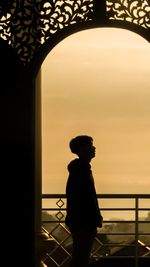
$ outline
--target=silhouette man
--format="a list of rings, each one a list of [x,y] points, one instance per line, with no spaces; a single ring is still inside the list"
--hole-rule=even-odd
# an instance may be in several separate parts
[[[72,235],[73,243],[72,258],[70,267],[87,267],[89,262],[92,246],[95,237],[97,232],[97,227],[102,227],[103,218],[100,212],[96,195],[94,180],[92,174],[90,162],[95,155],[95,148],[93,145],[93,138],[89,136],[85,135],[81,135],[76,137],[71,140],[69,145],[72,153],[74,153],[79,157],[69,162],[68,167],[69,175],[66,186],[67,210],[65,223],[70,230]]]

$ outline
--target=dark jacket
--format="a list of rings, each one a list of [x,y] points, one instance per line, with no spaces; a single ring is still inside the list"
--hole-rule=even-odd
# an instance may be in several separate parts
[[[74,159],[76,160],[71,161],[68,166],[69,175],[66,187],[67,209],[66,220],[66,224],[72,231],[86,226],[91,227],[101,227],[101,223],[102,217],[99,209],[94,182],[91,169],[91,165],[88,163],[86,163],[79,159]]]

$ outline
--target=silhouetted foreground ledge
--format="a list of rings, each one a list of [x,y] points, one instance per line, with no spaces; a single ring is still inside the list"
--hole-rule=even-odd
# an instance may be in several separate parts
[[[118,259],[114,258],[116,259],[101,258],[103,259],[100,259],[100,260],[90,264],[89,267],[136,267],[135,260],[135,259],[124,258]],[[150,258],[140,258],[138,262],[138,267],[150,267]]]

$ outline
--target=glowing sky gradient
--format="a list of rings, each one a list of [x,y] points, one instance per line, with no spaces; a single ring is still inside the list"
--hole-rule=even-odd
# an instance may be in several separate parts
[[[68,144],[71,138],[79,134],[87,134],[93,136],[96,149],[96,156],[91,163],[96,185],[97,193],[135,193],[150,194],[150,70],[149,66],[150,58],[150,44],[140,36],[127,30],[102,28],[101,29],[85,30],[69,36],[56,46],[46,58],[42,66],[42,176],[42,193],[64,193],[67,177],[67,163],[75,157],[69,150]]]

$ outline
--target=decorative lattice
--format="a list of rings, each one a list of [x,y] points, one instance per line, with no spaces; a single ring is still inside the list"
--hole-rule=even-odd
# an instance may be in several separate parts
[[[141,26],[145,28],[150,28],[150,1],[144,0],[118,0],[116,1],[112,0],[108,0],[107,3],[107,10],[109,17],[109,19],[117,20],[121,20],[130,22]]]
[[[90,13],[92,12],[92,4],[93,0],[76,0],[78,1],[70,0],[29,0],[21,1],[23,0],[18,0],[9,5],[6,10],[4,7],[0,6],[0,36],[10,44],[17,52],[24,63],[30,62],[36,50],[52,35],[66,27],[72,24],[83,21],[87,21],[90,17]]]
[[[106,26],[109,21],[109,26],[112,20],[128,22],[139,25],[143,28],[148,29],[150,28],[150,0],[101,0],[101,3],[96,0],[23,0],[7,0],[9,1],[1,0],[0,3],[0,37],[7,41],[17,52],[17,53],[24,64],[29,63],[36,54],[38,50],[48,39],[53,40],[53,37],[57,34],[61,34],[62,30],[73,25],[78,24],[86,23],[94,23],[94,19],[98,23],[97,14],[99,14],[99,21],[102,22],[103,18],[106,18],[105,22]],[[102,12],[104,12],[101,6],[105,6],[106,13],[104,17]],[[101,12],[97,11],[97,8],[103,11]]]
[[[48,267],[68,267],[68,265],[71,259],[72,249],[72,239],[71,234],[68,229],[67,229],[63,223],[55,223],[49,233],[53,238],[55,242],[53,249],[46,254],[44,260]],[[107,256],[107,251],[109,251],[110,250],[104,247],[102,242],[99,238],[98,236],[94,238],[94,242],[92,248],[91,257],[91,261],[93,261],[97,260],[103,256]]]

